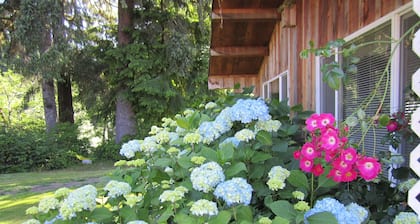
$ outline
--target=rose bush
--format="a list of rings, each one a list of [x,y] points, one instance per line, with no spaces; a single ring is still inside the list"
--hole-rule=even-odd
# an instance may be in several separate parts
[[[376,180],[381,170],[379,162],[375,158],[360,154],[356,149],[347,145],[345,128],[338,130],[332,116],[327,114],[318,115],[303,111],[300,106],[288,107],[286,102],[267,102],[242,95],[233,95],[205,105],[197,110],[190,109],[172,119],[164,118],[161,125],[152,127],[148,137],[141,140],[132,140],[122,145],[120,153],[128,159],[115,162],[116,169],[111,180],[103,189],[98,191],[90,185],[85,186],[70,192],[68,189],[59,189],[55,198],[41,201],[39,206],[28,209],[27,213],[34,217],[25,223],[181,223],[185,224],[208,223],[220,224],[227,223],[348,223],[366,223],[370,216],[369,208],[362,207],[356,200],[344,203],[334,199],[341,185],[360,180],[369,181]]]

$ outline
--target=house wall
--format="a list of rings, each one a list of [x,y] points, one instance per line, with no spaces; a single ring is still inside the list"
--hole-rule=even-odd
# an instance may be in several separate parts
[[[283,9],[281,20],[276,26],[271,39],[269,56],[264,61],[259,74],[262,83],[284,71],[289,69],[290,89],[290,105],[301,103],[305,109],[315,110],[315,78],[316,70],[315,57],[311,55],[308,59],[303,59],[299,58],[299,52],[309,47],[309,41],[313,41],[316,48],[325,45],[328,41],[343,38],[371,23],[398,8],[412,1],[410,0],[296,0],[295,4]]]

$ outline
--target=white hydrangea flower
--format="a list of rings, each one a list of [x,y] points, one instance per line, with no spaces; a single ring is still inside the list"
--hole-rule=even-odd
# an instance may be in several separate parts
[[[192,109],[187,109],[182,113],[187,117],[191,116],[194,112],[194,110]]]
[[[395,218],[393,222],[393,224],[416,224],[420,223],[420,221],[417,215],[413,212],[400,212]]]
[[[35,215],[39,213],[39,211],[38,207],[34,206],[29,207],[27,210],[26,208],[25,214],[28,215]]]
[[[213,102],[209,102],[205,105],[205,109],[208,109],[206,110],[211,109],[212,109],[216,107],[217,105],[217,104]]]
[[[165,127],[176,127],[177,125],[176,121],[170,118],[168,118],[164,117],[163,119],[162,117],[162,123],[163,121],[162,126]]]
[[[79,212],[83,210],[88,210],[93,211],[96,207],[96,201],[97,191],[95,187],[91,185],[86,185],[84,186],[79,188],[70,193],[66,199],[63,202],[60,208],[60,215],[64,220],[68,220],[76,216],[76,212]]]
[[[51,210],[57,209],[58,208],[60,203],[59,202],[56,198],[50,197],[46,198],[41,199],[38,205],[39,212],[43,213],[47,213]]]
[[[132,140],[128,142],[123,144],[120,150],[120,154],[124,156],[129,159],[135,156],[135,153],[140,151],[141,147],[140,141],[138,140]]]
[[[270,120],[264,121],[262,120],[258,120],[255,125],[255,129],[257,133],[259,130],[263,130],[269,132],[275,132],[279,130],[281,126],[281,122],[277,120]]]
[[[142,195],[128,194],[129,195],[124,195],[125,199],[126,199],[125,204],[126,204],[130,207],[132,208],[135,205],[143,199],[143,196]]]
[[[236,133],[235,133],[234,137],[240,141],[246,142],[250,142],[248,141],[255,139],[255,134],[252,130],[248,129],[243,129],[241,130]]]
[[[141,151],[147,153],[147,154],[151,154],[156,151],[160,149],[161,147],[156,141],[156,137],[154,136],[148,136],[150,137],[146,137],[141,143]]]
[[[299,200],[304,200],[305,196],[305,194],[303,192],[299,191],[293,191],[292,194],[293,197]]]
[[[290,172],[288,170],[280,166],[276,166],[272,167],[268,174],[269,180],[267,181],[267,185],[268,185],[270,190],[276,191],[285,187],[285,181],[288,176],[289,178]]]
[[[162,203],[165,202],[169,202],[173,203],[179,200],[181,200],[188,191],[189,190],[184,187],[180,186],[181,187],[178,187],[173,190],[166,190],[160,195],[159,199]]]
[[[54,197],[58,198],[63,197],[67,197],[70,192],[70,189],[66,187],[62,187],[62,188],[57,189],[54,194]]]
[[[170,134],[168,130],[164,129],[161,130],[155,135],[156,141],[158,144],[164,144],[169,142],[170,140]]]
[[[151,129],[148,134],[153,135],[155,135],[160,132],[163,128],[153,125],[151,128]]]
[[[115,197],[126,195],[130,193],[131,191],[131,187],[128,183],[124,182],[114,181],[116,180],[112,180],[108,182],[104,188],[105,191],[108,191],[108,196],[111,198],[117,198]]]
[[[192,204],[190,210],[193,215],[200,216],[208,215],[209,216],[217,215],[218,214],[218,210],[217,205],[215,202],[209,201],[205,199],[200,199]]]
[[[201,135],[198,133],[189,133],[184,136],[183,141],[186,144],[196,144],[200,143],[201,139]]]
[[[35,219],[30,219],[26,221],[21,224],[41,224],[41,222],[39,220]]]
[[[142,220],[135,220],[127,222],[127,224],[148,224],[148,223]]]

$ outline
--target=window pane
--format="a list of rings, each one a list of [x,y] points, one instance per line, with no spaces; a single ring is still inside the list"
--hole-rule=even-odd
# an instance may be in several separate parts
[[[369,102],[368,106],[365,110],[367,116],[373,116],[378,109],[383,113],[388,114],[390,110],[390,76],[382,76],[390,55],[390,44],[386,43],[377,44],[363,46],[357,50],[355,56],[360,58],[360,62],[356,64],[357,68],[357,73],[353,75],[349,75],[347,82],[343,87],[343,114],[344,118],[354,114],[360,105],[365,105]],[[379,151],[389,151],[389,146],[380,143],[380,139],[387,133],[385,128],[370,130],[364,138],[364,144],[358,148],[364,149],[369,156],[375,153],[377,156]],[[389,40],[391,29],[390,23],[387,23],[353,41],[346,46],[347,48],[351,44],[358,44],[378,40]],[[358,130],[349,139],[355,143],[358,143],[362,136],[360,127],[357,127],[353,130]],[[385,93],[385,100],[382,108],[379,108],[380,102]],[[378,84],[377,94],[373,96],[371,94]],[[344,61],[344,65],[349,62]]]
[[[287,75],[283,75],[282,77],[281,75],[281,99],[282,101],[287,100],[288,96],[287,95],[288,89],[287,80],[288,82],[287,77]]]
[[[270,83],[270,97],[271,99],[275,99],[279,100],[279,79],[277,78],[271,82]]]
[[[331,88],[328,86],[327,82],[324,82],[322,77],[321,76],[320,83],[321,81],[320,86],[321,86],[320,91],[320,96],[321,100],[320,104],[320,113],[330,113],[334,115],[335,115],[335,91]],[[332,57],[326,58],[323,57],[319,60],[321,60],[321,67],[326,64],[330,64],[331,63],[335,60],[334,56],[330,56]]]

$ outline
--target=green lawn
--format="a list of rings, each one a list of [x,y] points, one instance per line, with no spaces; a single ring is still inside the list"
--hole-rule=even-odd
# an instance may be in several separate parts
[[[78,181],[85,181],[90,178],[100,177],[98,183],[94,184],[96,186],[101,187],[106,183],[108,174],[114,170],[113,163],[111,162],[100,162],[90,165],[82,165],[66,169],[60,170],[40,172],[16,173],[10,174],[0,174],[0,224],[11,224],[20,223],[31,217],[25,215],[25,210],[30,207],[37,204],[40,199],[52,195],[57,188],[55,183],[66,183]],[[30,189],[35,186],[49,188],[43,192],[34,192]]]

